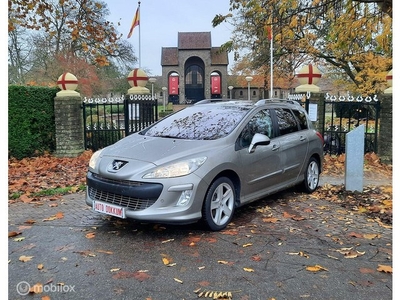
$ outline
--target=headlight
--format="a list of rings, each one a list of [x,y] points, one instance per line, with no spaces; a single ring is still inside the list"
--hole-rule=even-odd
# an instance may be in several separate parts
[[[89,167],[93,169],[95,169],[96,165],[98,162],[100,155],[102,151],[103,150],[99,150],[97,151],[92,155],[90,160],[89,163]]]
[[[154,170],[144,175],[143,178],[147,179],[162,178],[169,178],[183,176],[187,175],[193,172],[199,168],[206,161],[207,157],[198,157],[200,158],[195,158],[182,161],[161,167]]]

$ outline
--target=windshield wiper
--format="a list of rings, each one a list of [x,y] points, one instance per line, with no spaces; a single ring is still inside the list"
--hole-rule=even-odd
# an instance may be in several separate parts
[[[159,137],[166,138],[179,139],[184,139],[186,138],[170,135],[159,135],[155,137]]]

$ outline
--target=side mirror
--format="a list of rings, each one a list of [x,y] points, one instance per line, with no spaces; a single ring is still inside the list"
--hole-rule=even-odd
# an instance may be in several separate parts
[[[269,145],[271,141],[269,137],[265,135],[258,133],[256,133],[253,137],[251,143],[249,147],[249,153],[253,153],[258,145]]]

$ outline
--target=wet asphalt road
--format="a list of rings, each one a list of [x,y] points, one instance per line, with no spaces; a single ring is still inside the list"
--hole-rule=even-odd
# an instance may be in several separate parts
[[[353,300],[378,299],[392,299],[392,274],[377,270],[392,265],[392,230],[370,220],[364,215],[346,211],[337,204],[291,190],[273,196],[237,210],[233,222],[226,230],[219,232],[206,231],[198,224],[179,226],[140,223],[104,216],[94,212],[84,204],[84,193],[65,196],[62,200],[35,204],[15,203],[9,205],[8,218],[8,232],[19,232],[17,236],[8,239],[8,299],[42,299],[45,295],[52,299],[202,299],[207,292],[230,292],[233,299],[349,299]],[[37,293],[28,292],[29,287]]]

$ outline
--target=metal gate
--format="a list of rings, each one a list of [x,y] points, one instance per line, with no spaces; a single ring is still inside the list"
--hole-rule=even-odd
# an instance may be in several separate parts
[[[330,95],[327,93],[325,98],[323,116],[323,122],[324,150],[326,154],[332,154],[337,155],[345,153],[345,146],[346,134],[361,124],[365,124],[365,153],[370,152],[377,152],[377,148],[379,128],[379,123],[380,103],[376,95],[373,97],[365,97],[341,96],[339,97]]]
[[[128,95],[124,98],[98,98],[94,99],[85,97],[82,106],[83,112],[84,134],[84,146],[86,150],[91,150],[95,151],[110,145],[131,134],[139,131],[149,126],[158,120],[158,100],[148,95]]]

